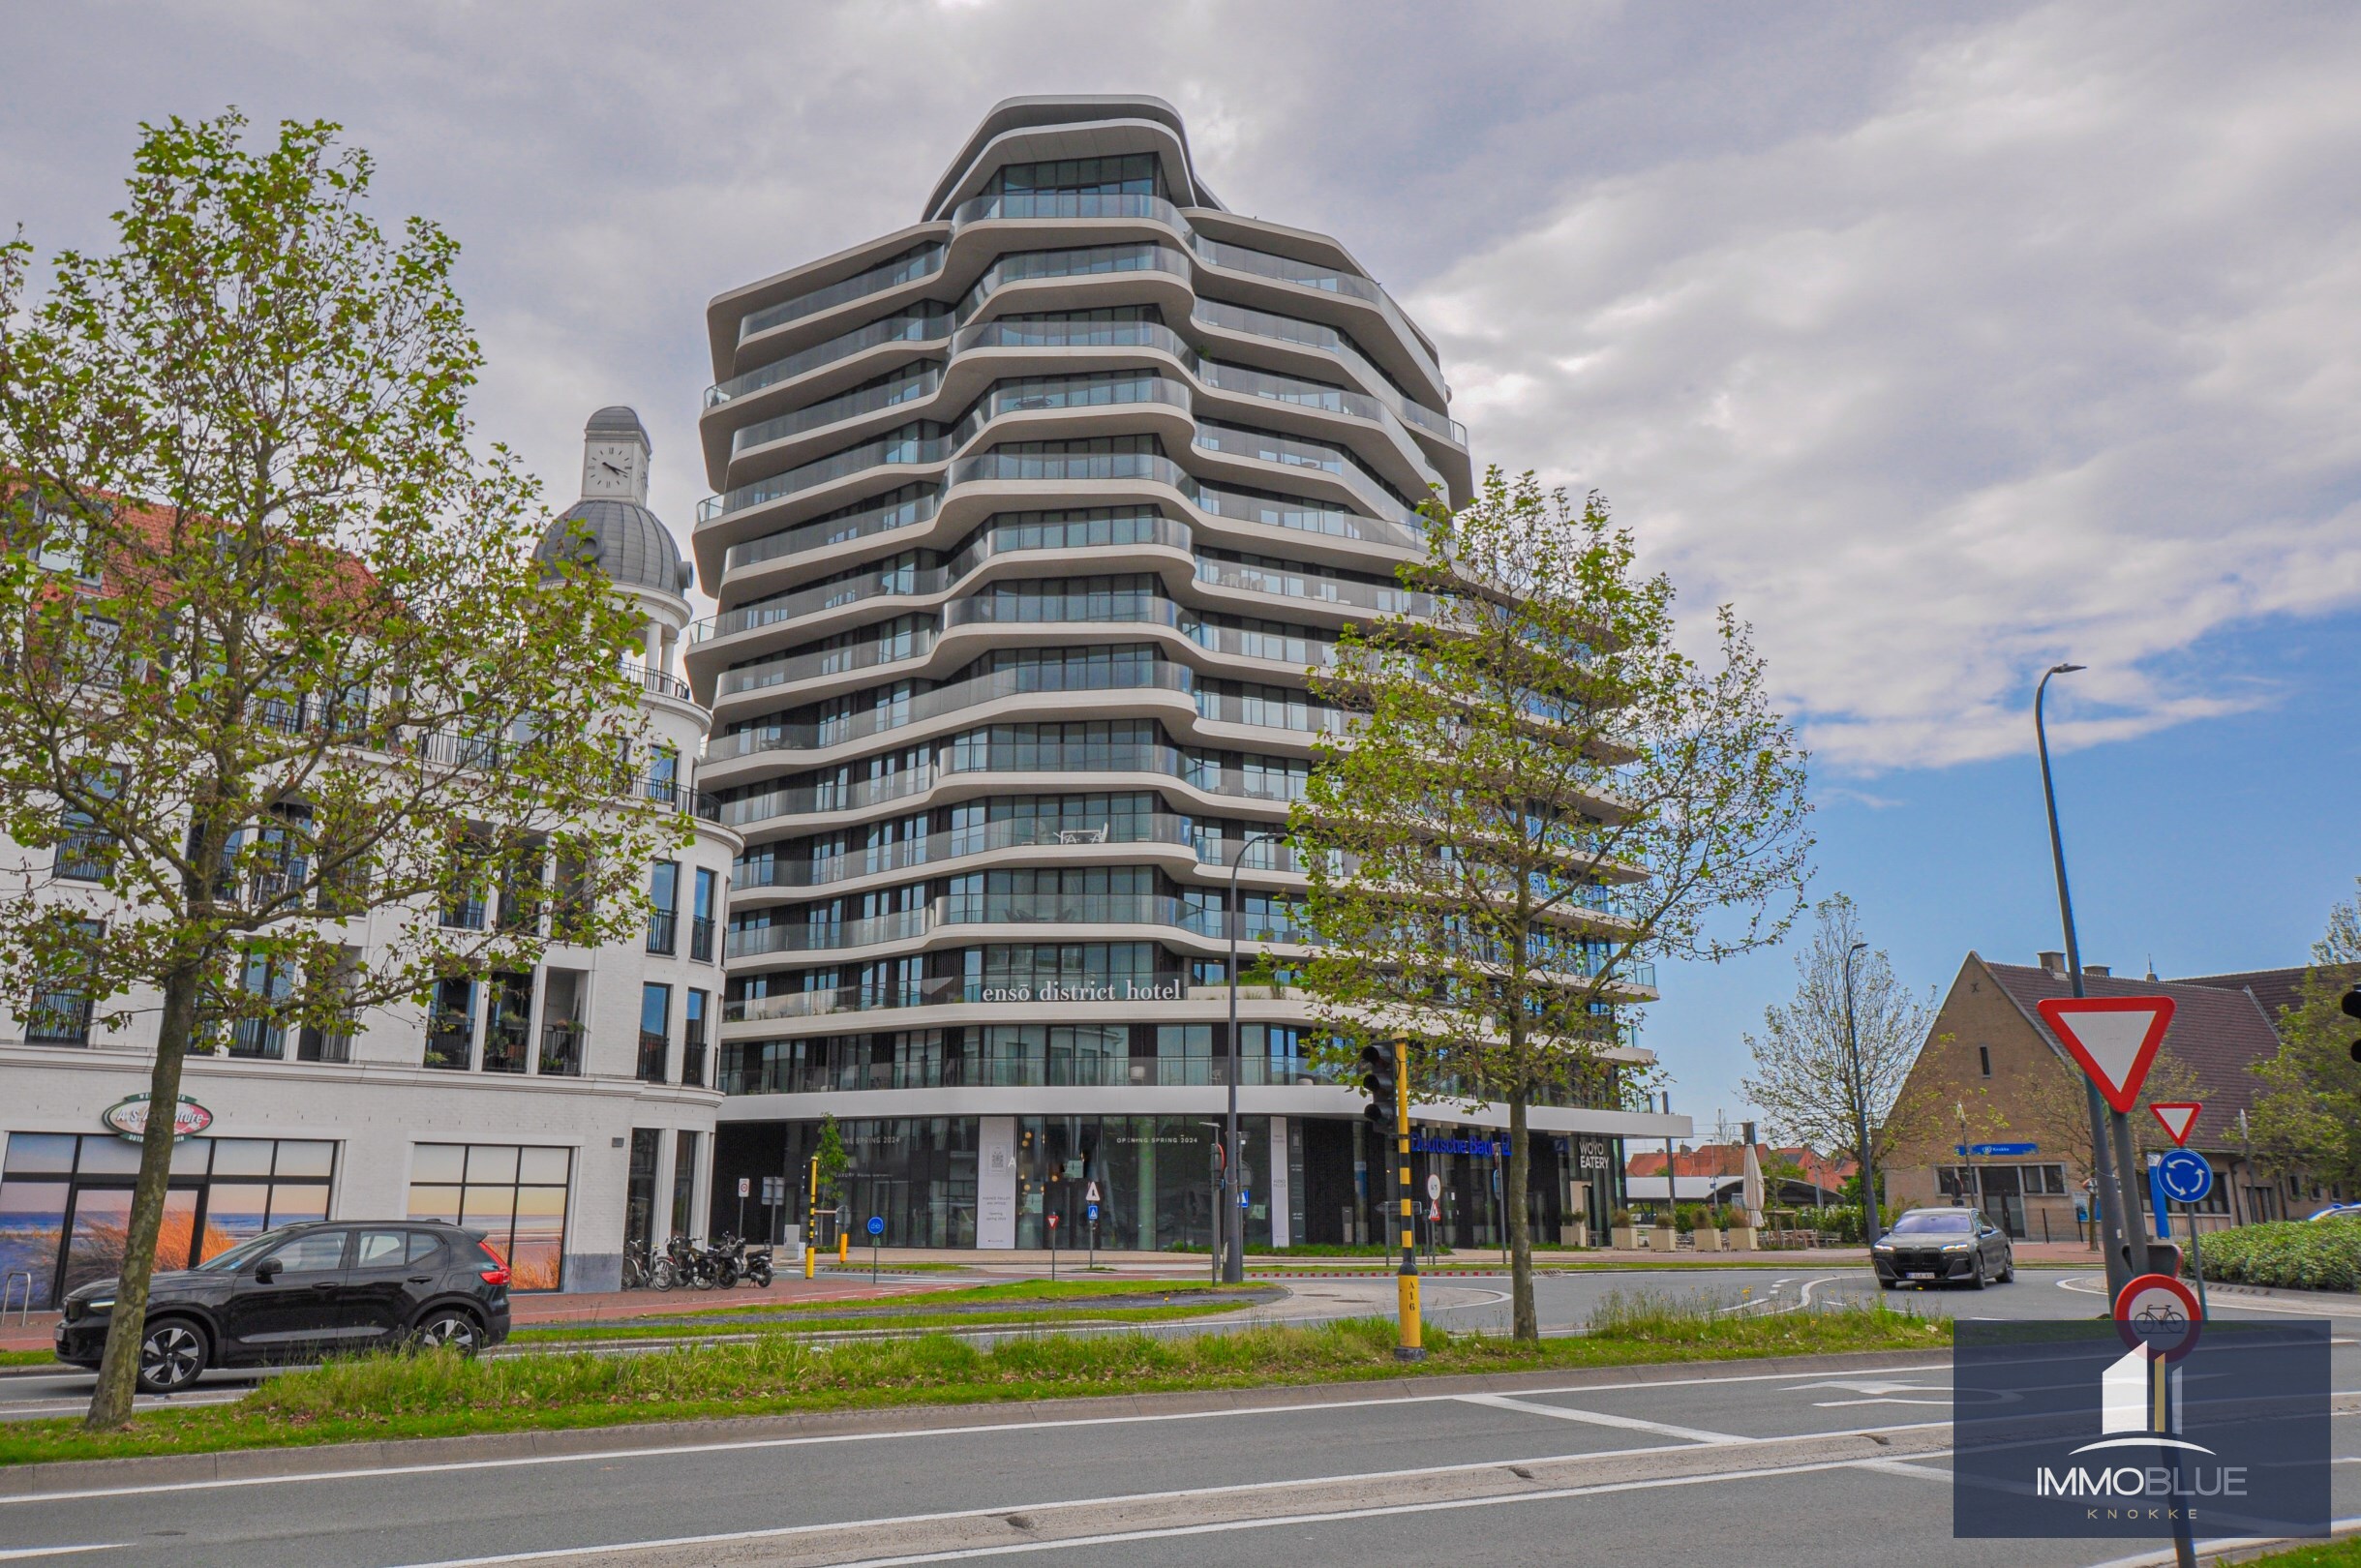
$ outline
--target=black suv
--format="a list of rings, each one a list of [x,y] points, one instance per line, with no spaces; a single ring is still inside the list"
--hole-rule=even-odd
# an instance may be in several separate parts
[[[480,1232],[430,1221],[345,1222],[293,1224],[267,1232],[184,1271],[159,1272],[152,1280],[140,1354],[138,1387],[155,1395],[186,1390],[205,1369],[311,1360],[326,1354],[401,1344],[450,1345],[468,1354],[504,1340],[509,1330],[508,1267]],[[118,1282],[107,1279],[68,1293],[55,1333],[55,1354],[66,1364],[96,1369],[102,1358]]]

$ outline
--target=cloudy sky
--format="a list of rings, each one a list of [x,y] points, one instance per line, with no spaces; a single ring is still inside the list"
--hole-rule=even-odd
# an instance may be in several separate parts
[[[51,4],[8,0],[11,79],[0,101],[0,215],[44,248],[103,243],[139,120],[216,113],[334,118],[378,157],[382,205],[440,220],[467,247],[462,282],[491,360],[476,413],[569,498],[582,417],[605,402],[636,405],[656,437],[657,509],[683,526],[705,486],[688,462],[706,364],[700,312],[711,294],[910,221],[943,163],[992,101],[1022,92],[1152,91],[1182,108],[1203,174],[1232,208],[1337,234],[1437,337],[1479,458],[1604,491],[1696,613],[1726,599],[1755,623],[1780,695],[1816,750],[1823,892],[1847,890],[1907,975],[1940,982],[1969,948],[2019,962],[2056,940],[2027,705],[2034,676],[2063,656],[2088,665],[2057,709],[2084,944],[2095,959],[2183,974],[2293,962],[2361,864],[2361,12],[2335,6],[1982,5],[1974,7],[1294,3],[1057,4],[1047,0],[871,0],[858,4]],[[1788,982],[1782,956],[1668,979],[1650,1029],[1686,1108],[1738,1112],[1739,1036]]]

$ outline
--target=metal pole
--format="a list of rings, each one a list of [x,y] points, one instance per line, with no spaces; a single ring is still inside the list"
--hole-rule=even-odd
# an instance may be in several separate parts
[[[1424,1360],[1419,1276],[1412,1203],[1410,1159],[1410,1118],[1408,1047],[1407,1041],[1397,1047],[1396,1070],[1398,1177],[1403,1259],[1398,1272],[1398,1335],[1397,1359],[1407,1361]]]
[[[1666,1251],[1670,1252],[1678,1250],[1677,1215],[1678,1211],[1675,1142],[1669,1129],[1666,1137],[1667,1164],[1666,1168],[1667,1195],[1664,1223],[1667,1240]],[[1669,1118],[1671,1114],[1669,1090],[1661,1092],[1663,1113]]]
[[[2136,1271],[2131,1252],[2130,1216],[2138,1212],[2134,1203],[2128,1203],[2130,1171],[2113,1168],[2118,1162],[2109,1147],[2110,1114],[2096,1085],[2085,1076],[2086,1103],[2093,1133],[2093,1177],[2101,1225],[2111,1239],[2103,1250],[2110,1303]],[[2036,713],[2037,741],[2072,995],[2080,999],[2086,992],[2072,907],[2045,731],[2044,706],[2046,682],[2055,675],[2075,673],[2086,667],[2063,663],[2045,672],[2037,684]]]
[[[1881,1236],[1874,1167],[1866,1120],[1866,1087],[1858,1045],[1852,976],[1853,956],[1868,945],[1858,941],[1848,950],[1843,962],[1846,1022],[1858,1148],[1860,1157],[1862,1226],[1865,1245],[1874,1248]]]
[[[1279,836],[1259,829],[1242,838],[1230,870],[1227,916],[1228,935],[1228,1076],[1225,1140],[1233,1166],[1239,1145],[1239,1080],[1242,1057],[1238,1012],[1238,964],[1239,929],[1242,923],[1239,878],[1249,848],[1257,841],[1270,842]],[[1224,1259],[1219,1278],[1227,1282],[1244,1282],[1244,1211],[1242,1205],[1227,1200],[1222,1228]]]

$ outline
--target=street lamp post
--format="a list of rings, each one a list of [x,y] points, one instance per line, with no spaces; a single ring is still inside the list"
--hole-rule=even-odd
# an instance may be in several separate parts
[[[2117,1297],[2134,1274],[2128,1215],[2136,1211],[2127,1199],[2129,1166],[2119,1170],[2109,1147],[2110,1118],[2095,1082],[2084,1074],[2087,1109],[2092,1128],[2093,1174],[2103,1231],[2110,1238],[2103,1252],[2110,1301]],[[2072,907],[2045,733],[2044,703],[2047,680],[2056,675],[2077,673],[2086,667],[2064,662],[2045,672],[2037,684],[2035,710],[2037,741],[2072,995],[2080,999],[2086,992]],[[2128,1143],[2128,1128],[2122,1130]]]
[[[1866,1086],[1858,1046],[1852,970],[1854,956],[1869,945],[1865,942],[1857,942],[1848,949],[1843,963],[1846,1024],[1858,1148],[1860,1156],[1864,1242],[1873,1249],[1881,1237],[1873,1160],[1869,1144],[1866,1114]]]
[[[1225,1257],[1221,1276],[1226,1282],[1239,1283],[1244,1282],[1244,1208],[1235,1195],[1242,1192],[1238,1173],[1243,1169],[1239,1157],[1239,1083],[1242,1062],[1238,1010],[1238,971],[1239,930],[1242,923],[1239,878],[1249,848],[1256,842],[1277,842],[1282,835],[1259,829],[1242,838],[1230,868],[1227,915],[1228,936],[1227,987],[1228,991],[1227,1093],[1226,1137],[1230,1172],[1224,1197],[1226,1213],[1223,1230]]]

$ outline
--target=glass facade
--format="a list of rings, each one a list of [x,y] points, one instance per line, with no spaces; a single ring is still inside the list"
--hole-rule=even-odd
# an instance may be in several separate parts
[[[125,1139],[103,1134],[11,1132],[0,1164],[0,1276],[19,1272],[31,1275],[33,1306],[52,1306],[66,1291],[120,1272],[141,1146]],[[329,1141],[197,1137],[176,1144],[157,1256],[158,1270],[187,1268],[274,1225],[327,1218],[336,1169],[337,1144]]]
[[[421,1142],[413,1152],[408,1217],[441,1221],[481,1231],[508,1264],[512,1274],[511,1288],[525,1292],[562,1288],[564,1245],[573,1152],[568,1148]]]

